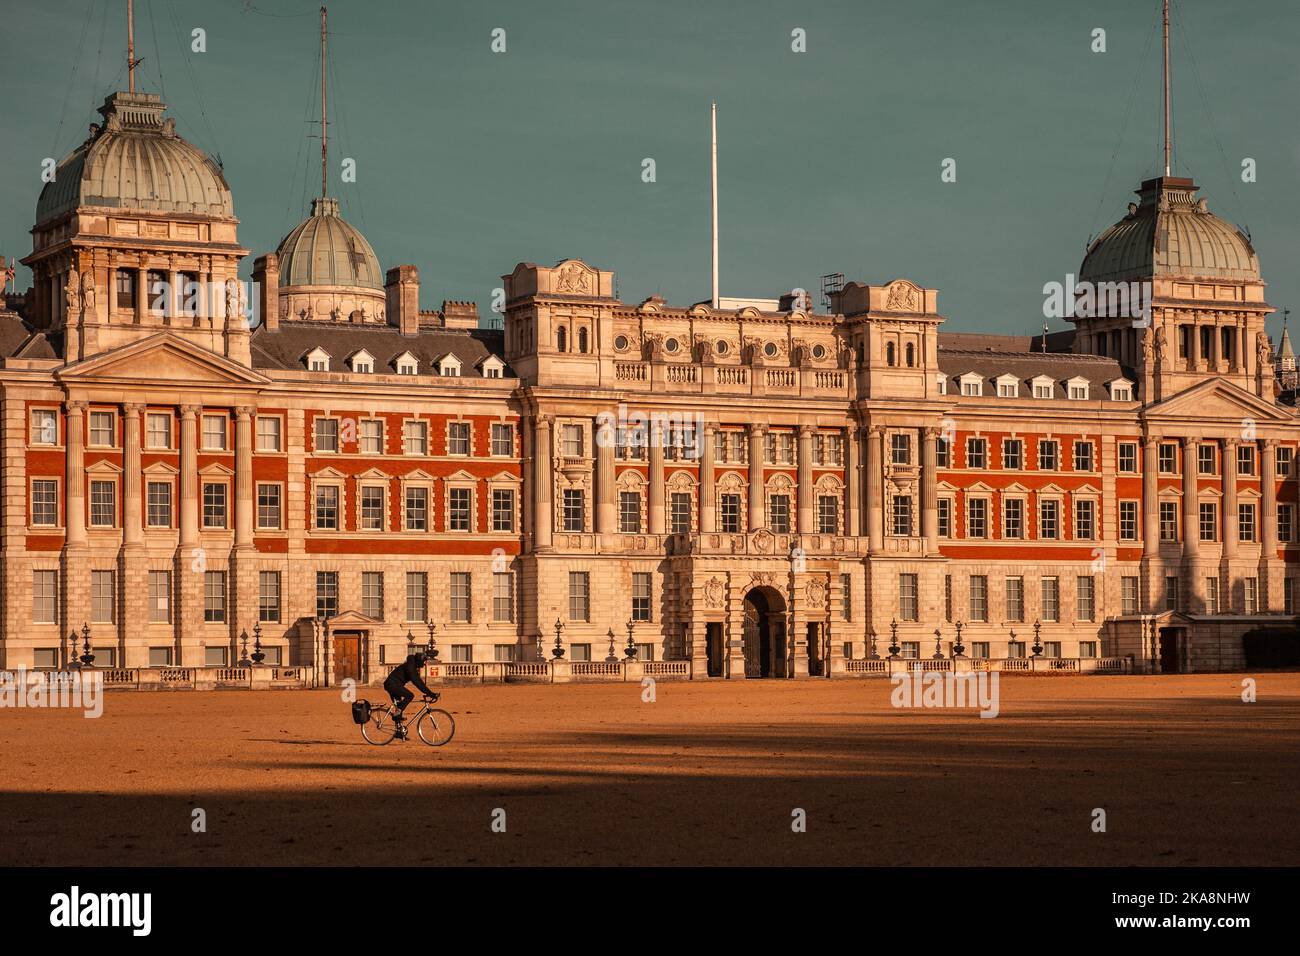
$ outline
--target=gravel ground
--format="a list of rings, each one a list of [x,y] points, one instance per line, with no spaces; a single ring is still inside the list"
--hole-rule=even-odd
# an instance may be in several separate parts
[[[380,748],[364,743],[337,691],[109,693],[100,720],[63,710],[0,709],[0,863],[7,865],[519,864],[982,865],[1294,865],[1299,858],[1300,673],[1257,674],[1259,702],[1241,702],[1242,675],[1010,677],[1001,680],[1001,715],[983,720],[972,710],[895,709],[886,680],[659,683],[655,702],[643,702],[639,684],[445,687],[442,703],[458,720],[455,740],[437,751],[413,739]],[[1106,833],[1092,832],[1094,807],[1106,811]],[[206,813],[206,832],[192,832],[195,807]],[[806,812],[806,832],[792,832],[795,808]],[[505,810],[505,833],[492,832],[496,809]]]

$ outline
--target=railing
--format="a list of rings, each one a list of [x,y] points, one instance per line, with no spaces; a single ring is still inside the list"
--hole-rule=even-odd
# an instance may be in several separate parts
[[[648,377],[647,365],[643,363],[631,362],[615,362],[615,376],[617,381],[638,382],[647,381]]]
[[[582,676],[589,677],[622,677],[623,673],[622,664],[618,662],[572,662],[572,674],[576,677]]]
[[[135,669],[115,668],[102,671],[104,687],[117,687],[136,686],[139,682],[139,672]]]
[[[1096,659],[1092,669],[1096,672],[1107,673],[1123,673],[1129,671],[1131,662],[1129,658],[1117,658],[1100,658]]]
[[[814,372],[814,386],[819,389],[842,389],[844,386],[844,373],[839,371],[818,370]]]
[[[550,675],[549,663],[541,661],[534,662],[512,662],[505,664],[504,675],[506,679],[514,678],[519,679],[548,679]]]
[[[464,662],[442,664],[444,678],[461,679],[480,679],[482,675],[482,666],[476,663]]]
[[[665,381],[674,384],[697,384],[699,380],[699,367],[692,364],[667,364],[665,368]]]
[[[1080,669],[1080,663],[1078,659],[1060,658],[1048,658],[1048,671],[1065,671],[1078,672]]]
[[[249,683],[251,679],[251,671],[246,668],[241,668],[237,667],[233,668],[217,668],[215,675],[215,679],[218,684],[240,684]]]
[[[690,661],[650,661],[643,664],[643,672],[645,676],[660,677],[690,677]]]
[[[879,674],[886,674],[889,670],[888,660],[882,659],[849,659],[844,661],[846,673]]]
[[[1030,671],[1034,668],[1031,659],[1027,658],[1009,658],[1005,659],[989,661],[993,669],[1010,672],[1025,671]]]
[[[766,383],[769,387],[778,388],[793,388],[797,387],[797,372],[792,369],[768,369],[766,372]]]
[[[749,386],[749,367],[715,366],[717,385],[729,386],[734,385]]]
[[[953,660],[946,658],[942,659],[930,658],[923,658],[919,659],[907,659],[907,671],[948,671],[953,669]]]
[[[160,675],[160,682],[164,684],[193,684],[195,679],[195,674],[193,669],[187,668],[162,668]]]

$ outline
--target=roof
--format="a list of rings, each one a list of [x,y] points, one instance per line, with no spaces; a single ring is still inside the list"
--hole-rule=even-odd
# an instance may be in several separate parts
[[[1080,269],[1080,282],[1125,281],[1157,276],[1193,276],[1259,280],[1259,263],[1250,241],[1240,230],[1209,212],[1206,200],[1194,198],[1198,189],[1191,179],[1163,177],[1145,181],[1137,192],[1140,203],[1130,204],[1128,214],[1100,235],[1089,248]]]
[[[950,382],[970,372],[978,373],[986,383],[1004,375],[1013,375],[1022,383],[1027,383],[1040,376],[1049,376],[1054,382],[1054,398],[1068,398],[1064,383],[1072,379],[1083,378],[1089,382],[1091,398],[1106,397],[1105,385],[1117,379],[1136,380],[1132,371],[1110,357],[1062,352],[1041,352],[1015,346],[1032,341],[1029,337],[1009,336],[945,334],[939,336],[938,360],[941,371]],[[986,347],[970,347],[969,341],[960,341],[953,347],[953,337],[965,340],[986,340]]]
[[[61,335],[57,332],[33,331],[16,312],[0,310],[0,358],[56,359],[61,357],[62,343]]]
[[[165,105],[156,94],[116,92],[107,98],[100,111],[105,123],[91,127],[91,135],[56,167],[55,179],[43,186],[35,213],[37,225],[82,206],[94,206],[233,217],[233,201],[223,173],[215,161],[175,133],[174,120],[162,118]]]
[[[464,330],[422,330],[415,336],[404,336],[397,327],[340,323],[336,325],[319,322],[281,321],[277,330],[269,330],[263,325],[254,330],[251,339],[253,368],[261,369],[305,370],[304,357],[316,348],[322,349],[331,357],[331,369],[343,369],[347,359],[363,348],[374,357],[377,373],[394,372],[393,360],[408,351],[419,360],[421,372],[430,372],[437,360],[450,353],[460,360],[463,368],[472,368],[491,355],[503,360],[504,334],[501,330],[482,329]]]
[[[278,249],[281,286],[335,286],[356,287],[380,290],[384,289],[384,278],[376,255],[363,235],[339,215],[338,199],[331,197],[313,199],[311,215],[291,231],[280,243]]]

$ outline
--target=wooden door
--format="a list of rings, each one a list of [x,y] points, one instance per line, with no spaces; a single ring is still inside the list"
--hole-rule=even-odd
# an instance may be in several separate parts
[[[333,644],[333,675],[335,682],[350,679],[361,682],[361,635],[357,633],[344,632],[334,635]]]

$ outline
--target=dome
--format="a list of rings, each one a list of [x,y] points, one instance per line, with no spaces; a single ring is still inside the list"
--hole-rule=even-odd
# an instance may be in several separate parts
[[[277,249],[281,287],[312,286],[334,286],[355,287],[383,290],[383,277],[377,257],[363,235],[339,215],[337,198],[322,197],[313,200],[311,216],[301,223],[284,238]]]
[[[99,111],[105,122],[92,128],[90,137],[58,165],[55,180],[45,185],[38,200],[36,219],[37,225],[85,205],[234,218],[232,196],[220,168],[210,157],[175,133],[174,120],[162,118],[165,106],[156,94],[118,92],[107,98]]]
[[[1236,227],[1209,213],[1206,199],[1195,199],[1197,188],[1190,179],[1167,177],[1145,181],[1138,193],[1139,203],[1130,205],[1128,215],[1101,234],[1088,249],[1080,269],[1080,282],[1122,281],[1161,276],[1188,276],[1256,280],[1260,278],[1258,260],[1249,240]]]

